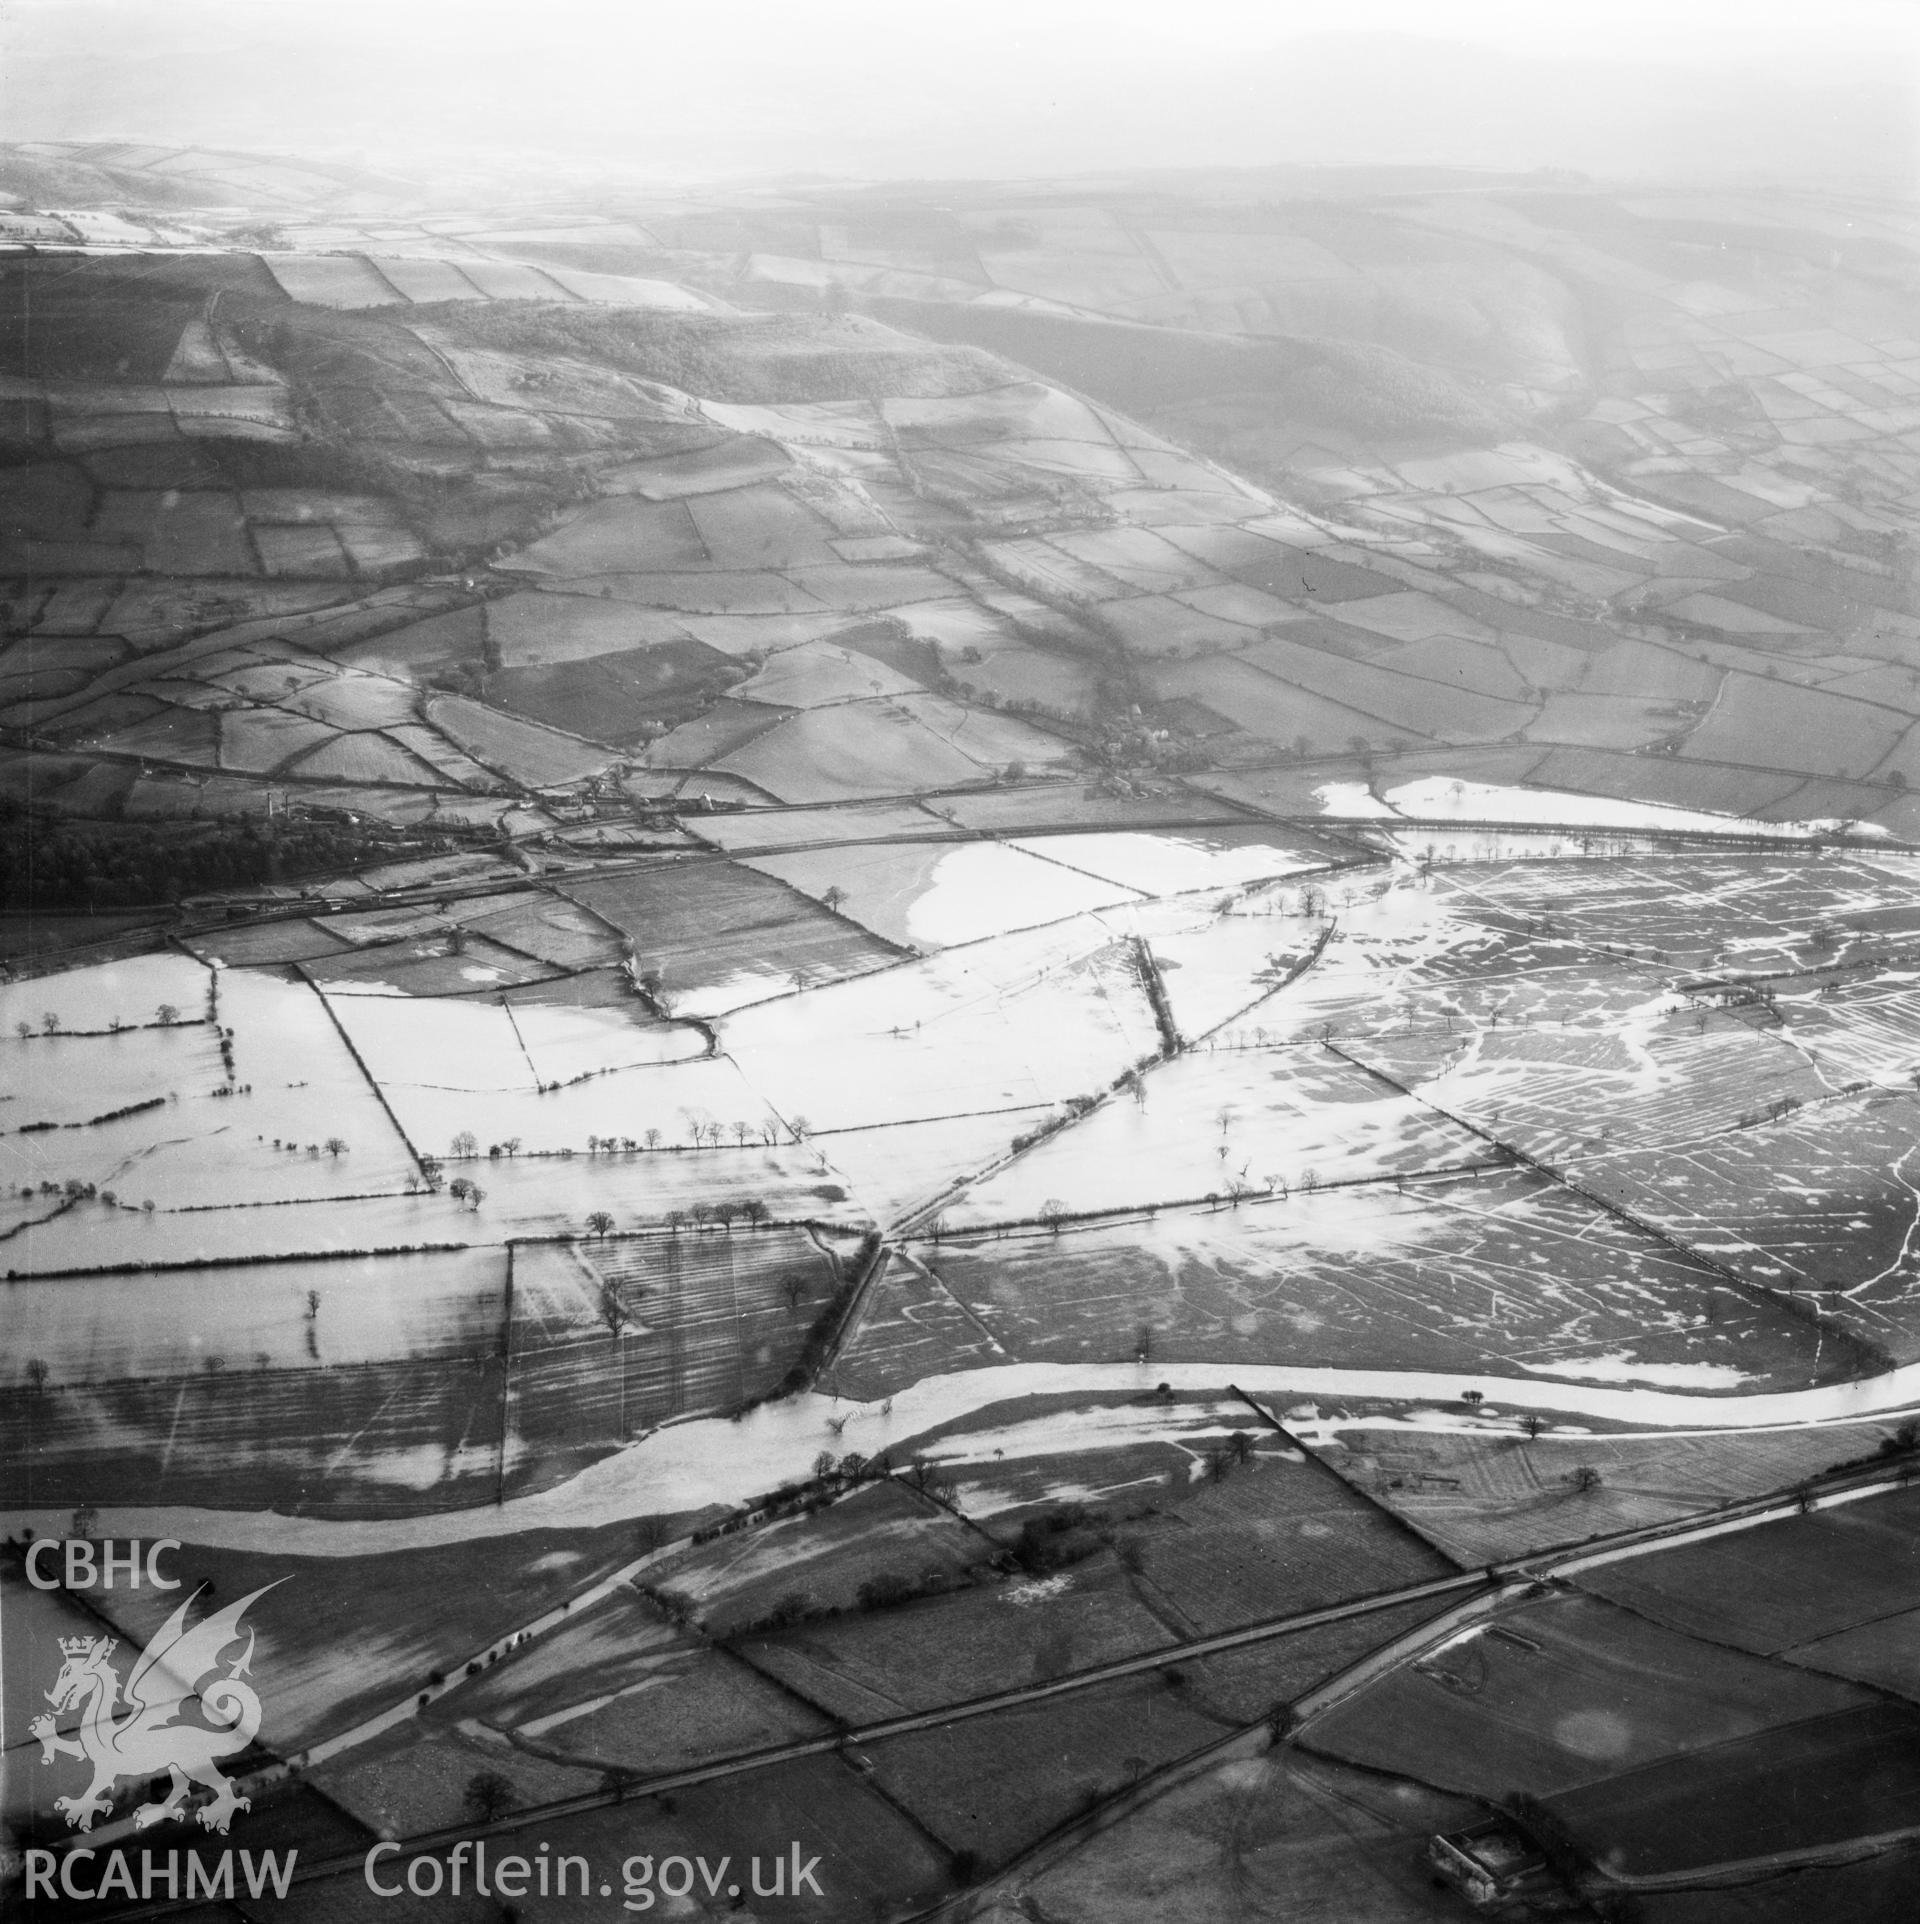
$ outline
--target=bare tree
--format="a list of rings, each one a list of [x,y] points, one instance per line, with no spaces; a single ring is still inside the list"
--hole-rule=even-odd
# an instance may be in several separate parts
[[[610,1234],[614,1225],[614,1220],[609,1212],[602,1210],[591,1212],[586,1219],[586,1224],[590,1233],[596,1237],[603,1238]]]
[[[450,1145],[451,1155],[456,1158],[466,1158],[474,1156],[478,1150],[478,1139],[471,1130],[463,1129],[455,1134]]]
[[[481,1771],[470,1777],[463,1794],[463,1806],[466,1813],[476,1825],[489,1826],[497,1822],[512,1809],[517,1800],[515,1789],[510,1781],[497,1772]]]

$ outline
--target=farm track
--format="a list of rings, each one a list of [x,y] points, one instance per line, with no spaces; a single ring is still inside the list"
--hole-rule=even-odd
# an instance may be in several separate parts
[[[1749,1499],[1700,1516],[1636,1528],[1565,1550],[1505,1561],[1315,1610],[1268,1619],[1087,1668],[1064,1676],[790,1743],[728,1754],[683,1770],[628,1782],[608,1790],[523,1807],[489,1825],[460,1825],[398,1841],[407,1855],[432,1855],[458,1842],[498,1835],[812,1757],[857,1751],[861,1746],[972,1720],[1295,1634],[1425,1601],[1454,1600],[1439,1620],[1448,1623],[1606,1563],[1741,1531],[1810,1511],[1843,1505],[1905,1487],[1906,1479],[1870,1468],[1842,1474],[1819,1493]],[[1309,1720],[1338,1704],[1430,1639],[1434,1626],[1429,1622],[1319,1685],[1304,1698]],[[407,1700],[313,1753],[331,1755],[413,1715],[421,1703],[458,1685],[459,1669],[448,1667],[457,1682]],[[573,1606],[611,1594],[646,1564],[677,1546],[667,1546],[599,1580],[589,1591],[536,1619],[536,1631],[563,1622]],[[294,1883],[319,1883],[362,1874],[366,1854],[355,1851],[297,1868]],[[111,1915],[137,1919],[180,1914],[198,1899],[139,1904]],[[121,1830],[119,1826],[67,1841],[67,1848],[99,1847]],[[291,1774],[283,1764],[248,1781],[254,1788]],[[1175,1760],[1161,1776],[1179,1774],[1186,1760]],[[529,1632],[514,1632],[496,1641],[502,1647]]]

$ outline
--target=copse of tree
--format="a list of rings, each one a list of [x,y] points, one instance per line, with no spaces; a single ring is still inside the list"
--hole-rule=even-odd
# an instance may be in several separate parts
[[[23,908],[99,910],[174,902],[184,896],[253,887],[272,880],[391,858],[401,847],[417,854],[451,846],[444,837],[403,837],[343,824],[308,822],[268,829],[259,823],[222,824],[177,831],[55,823],[23,811],[11,798],[0,798],[0,898]]]

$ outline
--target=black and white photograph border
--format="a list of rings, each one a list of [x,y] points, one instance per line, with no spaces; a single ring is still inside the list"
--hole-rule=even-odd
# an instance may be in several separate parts
[[[697,10],[599,0],[5,0],[0,6],[0,1907],[10,1918],[234,1924],[608,1924],[627,1916],[806,1924],[1910,1924],[1920,1901],[1920,20],[1910,4],[1612,0],[983,0],[935,15],[855,0]]]

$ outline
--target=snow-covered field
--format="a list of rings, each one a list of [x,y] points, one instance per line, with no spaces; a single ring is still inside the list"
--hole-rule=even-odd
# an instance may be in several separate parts
[[[925,1301],[965,1336],[930,1335],[919,1367],[954,1368],[845,1416],[848,1447],[892,1447],[1008,1396],[1126,1390],[1136,1331],[1164,1332],[1151,1381],[1215,1393],[1225,1368],[1250,1391],[1408,1399],[1452,1422],[1463,1373],[1502,1405],[1641,1423],[1828,1420],[1914,1396],[1909,1371],[1803,1392],[1778,1387],[1842,1365],[1800,1355],[1797,1323],[1765,1291],[1788,1271],[1749,1263],[1738,1225],[1693,1221],[1704,1188],[1664,1195],[1655,1161],[1725,1144],[1726,1178],[1767,1182],[1767,1247],[1865,1222],[1897,1257],[1912,1198],[1875,1135],[1798,1172],[1767,1162],[1802,1137],[1747,1127],[1754,1110],[1798,1100],[1807,1141],[1850,1077],[1903,1102],[1912,972],[1875,960],[1911,919],[1911,864],[1889,855],[1655,855],[1425,870],[1411,861],[1310,873],[1279,838],[1252,831],[1032,835],[1019,844],[895,844],[848,882],[838,920],[947,916],[928,954],[786,993],[703,1026],[594,1005],[403,996],[163,958],[9,986],[29,1033],[0,1039],[31,1072],[0,1093],[0,1268],[17,1274],[5,1360],[93,1383],[193,1368],[197,1343],[224,1342],[230,1368],[309,1368],[456,1341],[474,1283],[511,1239],[578,1237],[751,1202],[777,1219],[928,1232]],[[831,1399],[798,1398],[718,1431],[678,1424],[571,1481],[572,1498],[518,1498],[510,1515],[577,1519],[739,1497],[804,1471],[825,1443]],[[1699,1261],[1623,1227],[1545,1219],[1531,1192],[1568,1198],[1544,1173],[1445,1187],[1445,1172],[1500,1164],[1504,1144],[1633,1190],[1635,1211],[1677,1225]],[[1845,954],[1841,987],[1788,986],[1782,1011],[1690,1005],[1683,974],[1708,961]],[[1054,1238],[958,1235],[1082,1214],[1111,1220]],[[332,1254],[321,1317],[305,1315],[296,1258]],[[428,1191],[422,1157],[481,1189],[480,1199]],[[1862,1316],[1903,1316],[1905,1284],[1889,1272]],[[793,880],[819,894],[855,843]],[[179,1021],[109,1032],[113,1016],[144,1021],[166,1001]],[[1724,1262],[1755,1270],[1729,1308]],[[19,1133],[36,1093],[53,1127]],[[77,1280],[85,1272],[137,1265],[148,1275]],[[166,1279],[177,1264],[234,1264]]]

